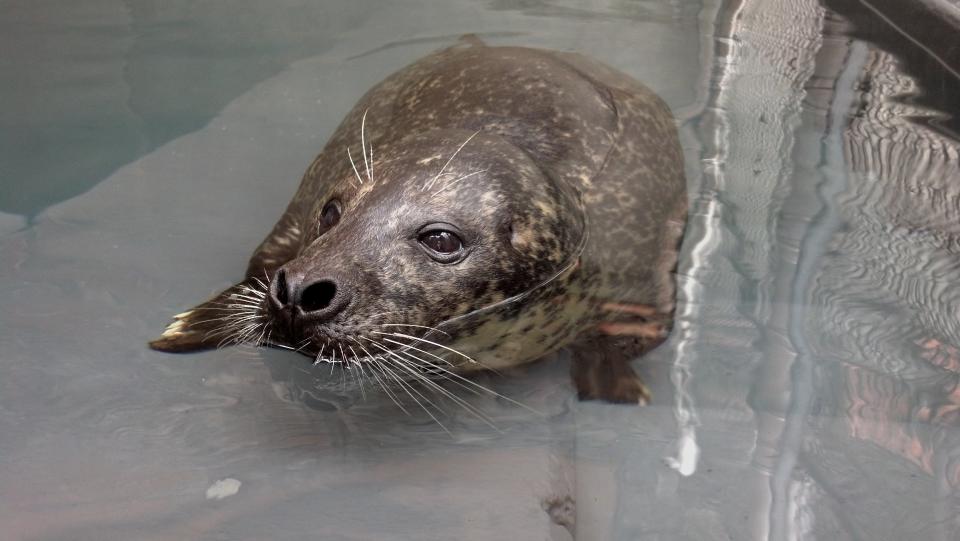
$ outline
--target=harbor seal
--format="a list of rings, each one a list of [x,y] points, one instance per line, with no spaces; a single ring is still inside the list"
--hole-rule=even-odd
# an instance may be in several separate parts
[[[419,392],[408,382],[446,378],[469,387],[469,372],[518,366],[570,345],[573,352],[572,377],[581,398],[636,403],[649,401],[649,393],[628,362],[661,342],[671,326],[675,293],[674,270],[687,207],[682,155],[672,116],[663,101],[635,79],[580,55],[517,47],[488,47],[474,38],[430,55],[386,78],[362,97],[306,171],[299,188],[282,217],[252,255],[243,280],[196,307],[179,315],[150,347],[167,352],[190,352],[239,342],[293,349],[319,362],[335,363],[391,391]]]

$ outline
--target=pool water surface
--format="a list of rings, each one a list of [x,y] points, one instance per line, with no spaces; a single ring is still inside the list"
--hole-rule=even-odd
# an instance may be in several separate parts
[[[958,5],[951,0],[922,0],[904,10],[885,0],[670,2],[617,0],[269,2],[19,1],[5,2],[0,23],[0,368],[0,540],[39,540],[690,539],[954,540],[960,537],[960,191]],[[569,353],[505,374],[477,375],[479,382],[537,412],[489,394],[463,397],[493,420],[495,429],[455,404],[446,404],[441,426],[421,411],[402,412],[384,394],[344,392],[326,367],[287,352],[237,347],[182,357],[146,349],[172,316],[240,278],[249,255],[282,212],[310,161],[362,93],[390,73],[468,33],[496,45],[521,45],[584,53],[638,78],[664,98],[675,114],[685,154],[691,210],[679,267],[677,324],[667,342],[634,364],[654,392],[652,405],[642,408],[578,401],[569,380]]]

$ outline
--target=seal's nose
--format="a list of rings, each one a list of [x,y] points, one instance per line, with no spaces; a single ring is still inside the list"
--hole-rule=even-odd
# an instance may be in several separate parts
[[[270,299],[275,308],[280,309],[288,308],[289,299],[294,296],[295,292],[288,283],[285,269],[278,270],[270,288]]]
[[[299,300],[299,305],[304,313],[316,313],[321,312],[330,307],[337,296],[338,289],[333,281],[329,280],[320,280],[309,285],[300,293]]]
[[[349,302],[349,296],[343,288],[338,286],[337,281],[332,278],[326,278],[307,283],[302,275],[296,275],[281,268],[277,272],[270,289],[270,299],[274,307],[282,311],[289,311],[292,315],[303,316],[316,321],[328,321],[345,308]]]

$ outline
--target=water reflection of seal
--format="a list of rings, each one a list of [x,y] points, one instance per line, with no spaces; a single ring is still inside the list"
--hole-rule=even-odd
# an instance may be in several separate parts
[[[649,398],[645,388],[628,364],[630,359],[660,342],[669,328],[674,296],[673,270],[687,206],[681,153],[669,108],[653,93],[630,77],[579,55],[524,48],[488,47],[475,40],[430,55],[389,77],[362,97],[309,168],[286,212],[252,256],[243,281],[193,309],[179,315],[152,347],[162,351],[187,352],[236,342],[286,347],[352,371],[357,380],[423,397],[409,382],[416,379],[442,393],[432,379],[442,376],[469,388],[464,372],[525,364],[564,346],[574,346],[573,376],[581,397],[637,403]]]

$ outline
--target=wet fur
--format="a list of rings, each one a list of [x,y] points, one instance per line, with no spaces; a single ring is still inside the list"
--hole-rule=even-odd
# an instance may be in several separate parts
[[[402,392],[418,403],[427,397],[407,382],[415,379],[426,385],[438,376],[475,391],[464,372],[521,365],[577,342],[573,373],[581,397],[638,402],[648,395],[627,363],[660,340],[635,340],[625,349],[597,332],[597,325],[611,316],[601,308],[612,301],[652,307],[660,336],[669,330],[674,298],[673,267],[687,209],[680,150],[669,109],[652,92],[627,76],[578,55],[519,48],[482,46],[473,41],[432,54],[386,79],[363,96],[309,168],[287,210],[251,258],[244,281],[178,317],[151,348],[182,353],[241,342],[295,349],[320,361],[350,366],[362,388],[364,377],[389,393]],[[335,320],[302,333],[276,326],[262,306],[267,288],[281,266],[291,276],[335,279],[352,293],[349,307]],[[453,223],[463,232],[471,253],[458,265],[442,265],[424,256],[416,241],[418,229],[428,222]],[[331,198],[342,202],[342,219],[327,231],[318,217]],[[433,383],[430,389],[456,401],[456,396]],[[590,354],[589,343],[617,353]]]

